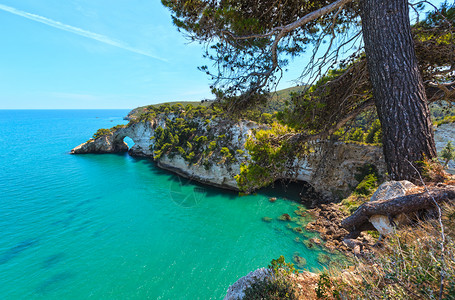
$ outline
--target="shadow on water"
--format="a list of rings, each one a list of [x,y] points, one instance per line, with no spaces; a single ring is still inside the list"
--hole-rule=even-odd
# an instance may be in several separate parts
[[[183,177],[171,171],[163,169],[158,167],[156,162],[149,158],[130,156],[132,160],[132,163],[145,163],[153,174],[160,176],[167,176],[169,184],[170,196],[172,198],[172,193],[178,193],[189,192],[184,186],[193,186],[194,196],[194,201],[198,201],[199,198],[204,197],[213,197],[218,196],[221,192],[225,198],[226,197],[233,200],[239,197],[239,192],[219,187],[216,187]],[[309,203],[314,199],[315,195],[310,184],[303,182],[277,181],[272,186],[260,189],[255,193],[270,198],[279,198],[293,201],[298,203],[302,203],[302,198],[307,198],[305,201]],[[179,205],[186,206],[194,206],[188,198],[187,196],[182,198],[187,198],[185,203],[178,203]],[[127,153],[115,153],[110,155],[125,157],[130,155]],[[91,158],[99,154],[87,154],[83,157]]]
[[[75,204],[75,206],[71,208],[66,211],[68,215],[66,218],[51,223],[51,225],[55,226],[60,225],[66,228],[70,226],[76,218],[77,216],[82,214],[87,211],[90,210],[90,207],[83,208],[94,201],[98,200],[103,198],[100,196],[96,197],[83,200]]]
[[[43,269],[48,269],[55,266],[56,265],[62,261],[66,255],[63,253],[58,253],[48,257],[43,261],[42,266]]]
[[[258,190],[257,193],[265,196],[269,198],[281,198],[289,200],[296,202],[301,202],[301,196],[307,192],[308,187],[306,182],[297,182],[281,181],[277,181],[271,186]]]
[[[91,237],[93,238],[97,238],[99,237],[110,228],[113,226],[111,225],[107,225],[102,228],[92,233]]]
[[[20,242],[13,247],[7,250],[4,254],[0,256],[0,265],[6,263],[17,256],[21,253],[30,248],[37,245],[39,243],[39,239],[37,238],[33,238],[35,239],[28,239]]]
[[[239,197],[239,192],[233,190],[216,187],[183,177],[173,172],[158,167],[156,162],[148,158],[132,157],[135,163],[144,162],[149,166],[150,171],[157,175],[163,175],[168,177],[169,185],[172,193],[175,192],[179,193],[179,187],[190,186],[194,186],[194,191],[196,195],[196,198],[200,196],[198,194],[202,194],[206,197],[211,197],[219,195],[221,193],[226,197],[233,200]],[[313,190],[313,189],[309,183],[301,181],[297,182],[293,181],[286,181],[282,180],[276,182],[270,187],[263,188],[257,191],[256,194],[263,195],[269,198],[280,198],[296,202],[301,204],[303,198],[307,197],[311,198],[315,196]]]
[[[58,289],[64,284],[68,281],[76,277],[76,273],[69,271],[65,271],[56,274],[44,281],[37,287],[36,292],[38,294],[42,295],[46,295]]]

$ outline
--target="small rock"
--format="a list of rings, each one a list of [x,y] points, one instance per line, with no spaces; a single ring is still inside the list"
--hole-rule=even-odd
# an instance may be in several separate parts
[[[302,228],[300,227],[296,227],[292,229],[294,230],[294,231],[299,233],[303,232]]]
[[[278,199],[275,197],[271,197],[270,199],[269,197],[269,202],[273,203],[274,202]]]
[[[408,181],[402,180],[404,181],[391,181],[383,183],[377,190],[373,195],[370,200],[371,201],[386,200],[398,197],[405,196],[407,191],[416,187],[415,185]],[[380,215],[374,215],[369,218],[369,220],[380,234],[385,236],[390,235],[393,231],[393,227],[390,221],[388,216]],[[396,217],[394,221],[397,225],[401,222],[405,223],[407,219],[406,215],[402,214]]]
[[[293,257],[293,260],[298,267],[301,268],[305,267],[306,263],[307,265],[306,259],[298,255],[298,253],[295,253]]]
[[[314,246],[314,242],[313,244],[310,240],[306,240],[303,242],[308,249],[312,249]]]
[[[318,238],[311,238],[309,241],[317,245],[321,245],[322,243],[322,241]]]
[[[263,217],[262,220],[264,222],[270,223],[272,220],[272,218],[268,217]]]
[[[289,214],[285,213],[283,214],[279,217],[279,220],[284,221],[291,221],[291,216]]]

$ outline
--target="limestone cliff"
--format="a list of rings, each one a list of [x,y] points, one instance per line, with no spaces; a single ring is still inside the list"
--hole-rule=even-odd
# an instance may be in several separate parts
[[[168,111],[145,115],[141,118],[136,118],[125,126],[117,126],[108,133],[75,147],[71,152],[72,154],[129,152],[130,155],[152,158],[160,168],[169,170],[183,176],[200,182],[219,187],[238,190],[235,176],[240,173],[241,164],[249,161],[250,157],[244,146],[248,137],[252,136],[254,129],[268,127],[255,122],[242,120],[234,121],[219,115],[215,117],[200,113],[183,114],[185,110],[182,105],[177,113]],[[384,174],[385,170],[382,151],[379,147],[350,143],[336,142],[327,147],[315,147],[324,151],[317,150],[304,158],[295,161],[291,172],[284,172],[275,179],[294,179],[307,182],[326,200],[333,200],[344,196],[358,183],[354,177],[358,168],[366,164],[371,164],[376,166],[380,173]],[[453,125],[447,129],[437,128],[436,135],[438,151],[446,144],[447,136],[451,137],[455,127]],[[136,143],[130,150],[123,140],[126,136],[130,138]]]
[[[198,116],[185,119],[176,114],[169,113],[141,119],[137,119],[125,126],[118,126],[108,133],[75,147],[71,152],[72,154],[129,152],[130,155],[148,157],[156,161],[158,166],[197,181],[219,187],[238,190],[235,176],[240,173],[241,164],[247,162],[250,158],[245,146],[247,138],[252,135],[253,129],[266,127],[255,122],[242,120],[234,121],[222,117],[210,118]],[[335,196],[344,194],[357,183],[354,177],[356,168],[366,163],[374,164],[383,171],[382,153],[379,147],[340,143],[333,144],[330,151],[322,153],[316,151],[303,160],[295,160],[295,173],[284,172],[278,179],[295,179],[307,182],[313,186],[316,191],[329,200]],[[177,139],[174,128],[178,123],[181,131],[192,131],[192,136],[196,136],[187,147],[184,140],[176,142],[183,147],[176,147],[177,151],[164,151],[169,139]],[[129,150],[123,140],[127,136],[135,142],[134,146]],[[165,132],[167,141],[162,140]]]

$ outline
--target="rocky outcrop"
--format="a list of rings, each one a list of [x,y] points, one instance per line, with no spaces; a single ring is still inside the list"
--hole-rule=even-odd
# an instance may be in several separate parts
[[[78,146],[71,150],[71,154],[100,153],[98,154],[107,153],[113,153],[128,152],[128,145],[122,140],[116,141],[113,133],[110,134],[102,136],[96,139],[92,139]]]
[[[354,143],[335,142],[327,145],[321,144],[318,151],[315,152],[305,160],[297,161],[300,167],[298,172],[297,179],[310,183],[313,187],[317,187],[316,190],[320,192],[325,199],[341,199],[349,195],[352,189],[359,183],[355,178],[355,174],[359,173],[358,169],[366,164],[375,165],[380,175],[385,174],[385,164],[381,147],[376,146]]]
[[[269,269],[265,268],[261,268],[247,274],[246,276],[242,277],[229,287],[226,295],[224,300],[234,300],[243,299],[245,295],[245,290],[251,287],[252,284],[271,278],[273,276],[273,272]]]
[[[229,287],[224,300],[238,300],[245,299],[245,291],[255,283],[265,280],[273,279],[274,274],[270,269],[264,268],[260,268],[239,279]],[[299,274],[292,274],[285,279],[296,286],[295,295],[296,299],[303,299],[307,300],[318,299],[315,289],[316,290],[319,278],[319,275],[308,271],[300,271]]]
[[[371,198],[369,202],[383,200],[387,200],[399,197],[405,196],[409,190],[417,188],[414,184],[408,181],[405,180],[401,181],[392,181],[386,182],[379,186],[378,188]],[[370,222],[376,229],[381,235],[386,236],[390,235],[394,229],[391,223],[389,216],[379,215],[374,215],[369,218]],[[398,225],[406,221],[406,217],[404,214],[401,214],[392,219],[394,224]]]
[[[207,184],[227,189],[238,190],[235,175],[240,174],[240,164],[248,159],[248,154],[244,151],[234,154],[234,158],[228,162],[219,160],[219,153],[215,153],[211,158],[210,165],[199,163],[190,163],[180,154],[162,155],[157,159],[155,151],[155,135],[157,127],[166,128],[166,119],[176,117],[171,115],[156,118],[150,121],[142,121],[117,129],[109,134],[96,139],[92,139],[74,148],[70,153],[74,154],[127,152],[134,156],[148,157],[154,159],[159,167],[176,173],[182,176]],[[225,135],[231,149],[243,149],[247,138],[251,135],[253,129],[265,127],[254,122],[248,121],[240,121],[233,124],[222,119],[218,119],[211,122],[210,125],[213,129],[215,137]],[[134,145],[128,152],[128,146],[122,141],[126,137],[132,138]]]
[[[153,157],[153,152],[149,146],[153,146],[153,140],[150,139],[154,134],[155,121],[148,121],[146,122],[142,122],[134,123],[124,127],[119,128],[106,135],[90,140],[78,146],[71,150],[71,154],[103,153],[111,153],[128,152],[132,155],[136,156]],[[130,150],[124,140],[125,137],[130,137],[135,143],[133,147]]]

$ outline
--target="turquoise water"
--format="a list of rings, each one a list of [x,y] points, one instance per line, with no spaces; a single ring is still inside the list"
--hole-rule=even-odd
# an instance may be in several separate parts
[[[123,155],[68,155],[70,149],[86,140],[99,128],[108,128],[121,123],[126,110],[0,111],[0,299],[222,299],[229,285],[252,270],[265,266],[273,259],[282,254],[291,262],[294,251],[307,258],[308,268],[320,267],[316,260],[318,252],[309,250],[293,239],[298,235],[276,219],[282,213],[292,214],[297,204],[281,198],[271,204],[267,198],[280,191],[271,190],[252,196],[240,197],[235,193],[196,184],[157,168],[152,162]],[[261,220],[266,216],[274,219],[269,223]]]

